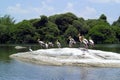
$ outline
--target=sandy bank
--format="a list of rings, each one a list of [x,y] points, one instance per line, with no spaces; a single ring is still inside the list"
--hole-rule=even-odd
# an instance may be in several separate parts
[[[120,67],[120,54],[116,53],[103,51],[97,50],[89,50],[91,49],[86,50],[82,48],[63,48],[57,49],[59,48],[55,48],[53,49],[42,49],[30,52],[19,53],[10,55],[11,58],[17,59],[23,61],[35,63],[37,64],[52,65],[60,66],[65,65],[79,66],[96,67]]]

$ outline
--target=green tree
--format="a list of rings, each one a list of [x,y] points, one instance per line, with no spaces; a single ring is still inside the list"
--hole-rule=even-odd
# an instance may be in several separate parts
[[[76,27],[76,28],[80,33],[84,35],[88,33],[89,27],[86,23],[83,18],[79,18],[78,20],[74,20],[73,22],[73,26]]]
[[[46,26],[45,25],[48,21],[48,20],[47,16],[43,15],[40,16],[41,18],[40,22],[42,26]]]
[[[111,27],[109,26],[101,25],[97,25],[95,26],[91,29],[90,30],[88,35],[92,37],[92,38],[95,42],[96,43],[114,43],[116,40],[115,34]]]
[[[88,19],[90,20],[86,20],[86,22],[89,27],[89,28],[93,28],[94,26],[99,25],[110,26],[110,24],[109,23],[104,21],[105,20],[95,19]]]
[[[120,41],[120,27],[116,26],[112,26],[112,28],[115,33],[115,35],[118,40],[119,43]],[[117,44],[117,41],[116,42]]]
[[[47,22],[48,24],[48,20],[47,16],[43,15],[42,16],[41,14],[40,19],[36,19],[33,21],[32,22],[33,26],[37,29],[41,28],[45,26],[46,26]]]
[[[99,19],[104,21],[107,22],[107,17],[103,14],[102,14]]]
[[[116,26],[120,27],[120,16],[117,21],[114,21],[112,25],[115,26]]]
[[[5,25],[1,25],[0,23],[0,43],[4,44],[8,42],[10,38],[9,31],[9,27]]]
[[[16,24],[15,23],[14,17],[13,19],[10,15],[5,15],[2,17],[0,17],[0,24],[4,25],[8,25],[8,26]]]
[[[6,44],[4,43],[9,43],[11,39],[11,31],[12,25],[13,27],[15,22],[14,18],[13,18],[9,15],[5,15],[2,17],[0,17],[0,43],[4,44],[2,43]]]
[[[60,30],[61,31],[61,35],[65,32],[69,25],[72,25],[73,21],[77,19],[77,18],[74,14],[70,13],[66,13],[64,14],[58,15],[55,21],[55,22]]]
[[[44,28],[43,26],[40,30],[39,28],[39,32],[37,33],[42,34],[41,37],[42,40],[49,41],[55,41],[57,36],[58,36],[60,32],[56,24],[52,23],[53,22],[48,22]],[[43,36],[42,37],[42,35],[43,35]]]
[[[16,27],[14,29],[13,34],[14,32],[13,36],[13,40],[15,40],[17,44],[18,43],[32,43],[36,40],[34,39],[35,33],[35,29],[32,25],[32,24],[27,21],[23,20],[25,21],[23,21],[15,25]]]
[[[73,25],[69,25],[68,29],[66,30],[64,35],[66,36],[64,37],[68,37],[71,36],[76,39],[78,35],[79,32],[78,31]]]
[[[55,15],[49,16],[49,18],[48,18],[50,22],[51,22],[55,23],[56,18],[60,15],[57,14]]]

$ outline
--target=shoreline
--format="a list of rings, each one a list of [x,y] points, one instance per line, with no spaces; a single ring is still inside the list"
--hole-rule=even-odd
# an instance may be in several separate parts
[[[16,59],[22,61],[32,63],[46,65],[63,66],[75,66],[92,67],[118,67],[119,69],[120,65],[120,54],[115,53],[111,52],[102,51],[98,50],[92,50],[88,49],[88,51],[83,51],[81,47],[81,49],[71,48],[63,48],[59,49],[55,48],[53,49],[42,49],[30,52],[26,52],[14,54],[10,55],[10,58]]]

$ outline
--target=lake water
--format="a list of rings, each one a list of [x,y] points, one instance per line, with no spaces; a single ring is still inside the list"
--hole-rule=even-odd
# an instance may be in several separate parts
[[[28,47],[31,46],[33,50],[35,50],[39,48],[38,46],[34,45],[26,45],[27,49],[21,50],[17,50],[13,47],[15,47],[15,45],[1,45],[0,48],[0,80],[120,80],[120,68],[100,68],[84,67],[66,66],[48,66],[32,64],[33,63],[27,63],[19,61],[12,59],[9,58],[9,55],[19,52],[26,51],[28,51]],[[111,45],[96,45],[95,49],[105,50],[106,51],[111,51],[120,53],[120,45],[118,44],[113,44]]]

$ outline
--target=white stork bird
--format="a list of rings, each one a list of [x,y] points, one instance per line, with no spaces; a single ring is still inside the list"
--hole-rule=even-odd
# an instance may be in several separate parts
[[[76,45],[76,42],[70,35],[69,38],[69,47],[72,47],[75,43]]]
[[[88,40],[85,38],[83,38],[83,41],[82,41],[86,49],[88,48]]]
[[[54,44],[52,42],[48,42],[49,47],[54,47]]]
[[[89,45],[92,47],[94,47],[94,42],[90,37],[89,39]]]
[[[37,40],[41,47],[44,48],[46,47],[46,42],[45,44],[42,40],[41,42],[39,38],[38,40]]]
[[[30,53],[31,52],[34,50],[31,49],[31,45],[29,48]]]
[[[58,42],[58,39],[56,43],[58,48],[61,48],[61,45],[59,41]]]
[[[46,42],[44,47],[47,49],[49,46]]]

